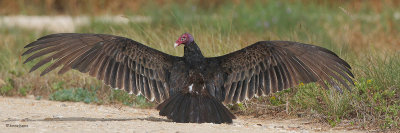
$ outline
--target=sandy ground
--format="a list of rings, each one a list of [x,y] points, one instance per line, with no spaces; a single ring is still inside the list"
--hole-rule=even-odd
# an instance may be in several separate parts
[[[109,105],[95,105],[82,103],[64,102],[60,102],[44,100],[35,100],[32,98],[13,98],[0,96],[0,132],[55,132],[59,133],[66,132],[180,132],[234,132],[362,132],[362,131],[339,129],[335,129],[314,125],[311,121],[304,119],[287,119],[283,120],[273,119],[269,119],[245,118],[245,116],[240,116],[234,120],[233,124],[215,124],[207,123],[203,124],[185,123],[179,123],[171,122],[164,117],[159,116],[157,110],[153,109],[142,109],[125,106]]]

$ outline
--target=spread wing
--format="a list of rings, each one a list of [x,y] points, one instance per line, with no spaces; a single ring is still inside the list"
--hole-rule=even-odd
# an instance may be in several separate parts
[[[169,97],[169,86],[166,81],[166,75],[174,60],[179,57],[172,56],[146,46],[142,44],[127,38],[116,36],[100,34],[87,34],[65,33],[44,36],[24,47],[29,49],[22,54],[25,55],[33,53],[24,63],[28,62],[45,55],[51,54],[34,65],[30,71],[33,71],[45,64],[53,60],[55,61],[41,73],[41,76],[53,70],[58,67],[62,66],[58,73],[62,74],[71,69],[75,69],[104,81],[104,83],[114,88],[122,89],[137,95],[141,94],[151,101],[155,100],[161,102]]]
[[[349,64],[340,58],[333,52],[321,47],[294,42],[284,41],[261,41],[242,49],[223,56],[212,58],[220,61],[222,69],[227,73],[227,75],[224,81],[224,89],[225,103],[234,103],[249,99],[255,96],[260,96],[279,91],[298,85],[300,82],[305,83],[316,82],[325,88],[328,88],[326,82],[341,92],[343,87],[350,89],[349,84],[353,84],[352,77],[354,77],[350,70],[351,68]]]

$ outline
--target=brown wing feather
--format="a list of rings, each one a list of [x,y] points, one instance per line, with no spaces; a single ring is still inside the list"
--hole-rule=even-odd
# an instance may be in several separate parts
[[[340,58],[333,52],[324,48],[316,46],[294,42],[282,41],[261,41],[240,50],[220,57],[209,58],[215,60],[219,60],[223,69],[227,75],[224,83],[225,103],[234,103],[249,99],[255,96],[262,96],[289,88],[294,86],[301,82],[305,83],[316,82],[325,88],[329,88],[325,81],[342,93],[342,87],[349,89],[352,87],[348,84],[353,84],[352,77],[354,77],[350,70],[351,68],[347,62]]]
[[[53,54],[39,61],[31,70],[32,71],[53,60],[56,60],[40,74],[43,75],[61,66],[62,66],[58,74],[62,74],[71,69],[75,69],[104,81],[104,83],[114,88],[119,88],[138,95],[140,93],[150,100],[154,100],[161,102],[168,98],[169,94],[167,88],[169,88],[165,78],[166,71],[172,66],[173,61],[179,57],[172,56],[161,52],[134,41],[127,38],[117,36],[98,34],[87,34],[65,33],[55,34],[45,36],[25,46],[28,50],[23,53],[23,55],[34,53],[24,63],[31,61],[39,57],[53,53]]]

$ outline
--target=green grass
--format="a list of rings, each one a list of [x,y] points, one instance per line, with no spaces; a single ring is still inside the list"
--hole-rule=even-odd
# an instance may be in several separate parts
[[[151,103],[147,101],[145,97],[141,95],[137,96],[131,95],[125,92],[126,91],[118,90],[113,90],[111,93],[110,97],[109,95],[109,100],[112,102],[118,102],[128,106],[131,106],[143,108],[148,108],[154,106],[154,103]]]
[[[73,88],[71,89],[62,89],[57,91],[53,93],[49,96],[49,100],[60,101],[70,101],[77,102],[94,103],[102,103],[96,95],[96,90],[90,90],[79,88]]]
[[[11,92],[14,88],[14,81],[10,78],[8,78],[5,83],[5,84],[2,85],[0,89],[0,94],[3,95],[11,95]]]
[[[298,2],[267,1],[269,2],[253,1],[246,3],[242,2],[236,3],[226,3],[210,8],[201,7],[191,2],[178,3],[174,2],[160,6],[155,3],[146,3],[138,12],[127,12],[126,15],[137,14],[152,17],[151,23],[137,23],[131,22],[123,24],[106,23],[94,20],[88,26],[78,27],[77,32],[86,33],[98,33],[119,35],[128,37],[169,54],[181,56],[184,52],[182,47],[174,49],[172,45],[179,35],[185,32],[192,33],[200,47],[206,56],[219,56],[239,49],[260,40],[288,40],[314,44],[327,48],[335,52],[352,66],[356,84],[351,92],[345,91],[342,95],[333,90],[325,90],[314,84],[308,84],[293,88],[265,97],[256,98],[243,104],[229,106],[238,110],[245,115],[252,115],[270,111],[275,113],[284,111],[286,102],[289,102],[289,114],[295,115],[306,111],[305,117],[317,118],[333,126],[344,124],[344,120],[349,121],[351,125],[359,125],[366,128],[371,126],[383,129],[399,129],[400,116],[398,112],[400,99],[400,58],[398,45],[400,41],[398,36],[400,32],[399,19],[395,17],[400,8],[393,5],[387,5],[379,11],[372,10],[375,5],[370,3],[362,3],[356,7],[350,3],[320,4],[313,2],[302,3]],[[0,32],[0,79],[6,82],[0,86],[0,94],[6,96],[16,96],[35,95],[39,100],[43,97],[59,101],[79,101],[98,104],[119,103],[130,106],[147,108],[157,104],[148,102],[141,96],[137,97],[117,90],[112,90],[97,80],[84,74],[74,71],[61,75],[52,72],[42,77],[39,76],[39,71],[27,73],[37,60],[26,64],[21,64],[26,57],[20,56],[24,50],[23,46],[44,35],[52,33],[47,31],[36,31],[12,27],[1,27]]]

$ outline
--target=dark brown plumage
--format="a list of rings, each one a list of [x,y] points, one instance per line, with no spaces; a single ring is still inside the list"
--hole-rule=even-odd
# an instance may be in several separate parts
[[[127,38],[112,35],[96,34],[61,33],[44,36],[24,47],[29,49],[22,55],[33,54],[24,62],[26,63],[44,55],[51,54],[32,67],[31,72],[52,60],[56,60],[41,73],[42,76],[58,67],[63,66],[58,73],[62,74],[71,69],[75,69],[93,76],[114,88],[118,88],[137,95],[141,94],[151,101],[162,103],[156,108],[160,110],[160,115],[166,116],[176,122],[190,122],[201,123],[205,122],[222,123],[231,123],[235,116],[226,109],[222,103],[235,103],[258,96],[262,96],[295,86],[301,82],[305,83],[316,82],[325,88],[329,88],[325,81],[342,93],[342,87],[350,89],[353,75],[350,71],[350,65],[340,58],[333,52],[321,47],[294,42],[282,41],[261,41],[235,52],[223,56],[207,58],[203,56],[199,48],[190,34],[184,33],[176,42],[176,47],[184,43],[184,57],[178,57],[166,54]]]

